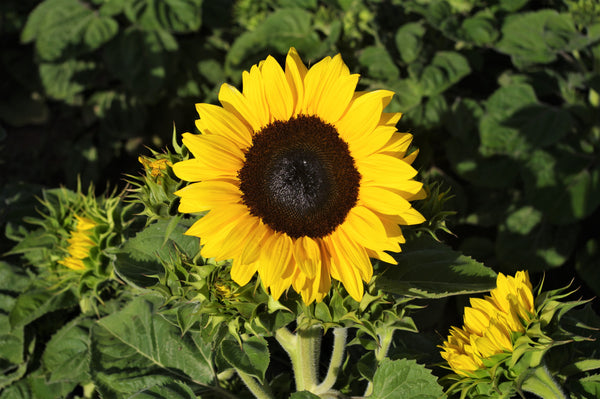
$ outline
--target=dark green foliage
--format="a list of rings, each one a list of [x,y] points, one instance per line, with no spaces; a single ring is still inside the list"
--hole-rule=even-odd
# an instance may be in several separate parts
[[[124,174],[139,175],[143,170],[137,159],[147,145],[159,148],[171,142],[171,130],[194,132],[194,102],[216,103],[220,84],[227,82],[241,88],[241,72],[270,54],[282,62],[289,47],[295,46],[307,65],[340,52],[352,72],[361,73],[360,90],[389,89],[397,93],[387,111],[405,113],[398,129],[413,132],[420,153],[415,162],[424,180],[437,182],[453,196],[444,210],[431,211],[428,219],[446,245],[422,237],[403,246],[399,264],[377,278],[370,289],[430,299],[488,289],[494,275],[482,263],[501,273],[530,269],[535,282],[546,271],[546,285],[561,286],[575,275],[586,297],[600,294],[598,225],[600,220],[600,7],[595,0],[538,1],[518,0],[479,1],[471,0],[299,0],[4,0],[0,2],[0,166],[0,226],[10,237],[23,236],[22,216],[33,216],[32,196],[40,190],[21,182],[75,188],[78,180],[117,183]],[[95,320],[68,313],[78,305],[70,289],[54,295],[32,283],[36,277],[11,258],[0,263],[0,386],[0,398],[50,398],[67,396],[94,379],[103,397],[221,397],[212,374],[234,364],[261,379],[270,372],[252,349],[264,356],[265,342],[230,340],[206,343],[197,322],[207,320],[194,301],[216,294],[203,285],[191,293],[187,288],[212,272],[211,287],[221,287],[215,264],[198,265],[198,241],[182,234],[190,221],[173,219],[152,224],[114,252],[116,272],[127,282],[145,288],[155,283],[169,296],[190,300],[161,314],[157,309],[161,301],[139,299],[120,312],[122,301],[109,302]],[[239,301],[224,296],[216,309],[202,308],[209,315],[228,310],[226,320],[238,317],[228,326],[213,318],[209,326],[213,334],[254,318],[246,327],[264,333],[291,322],[292,314],[261,297],[260,306],[253,302],[255,286],[241,289]],[[375,375],[370,351],[357,367],[365,378],[374,380],[374,397],[396,397],[381,383],[391,375],[418,375],[429,381],[427,395],[438,397],[437,386],[418,364],[384,363]],[[328,305],[314,306],[314,319],[333,325],[355,310],[344,302],[338,289]],[[369,319],[396,312],[378,304],[362,310],[362,333],[369,335],[400,322],[391,317],[381,325],[373,325]],[[146,348],[131,331],[141,326],[155,339],[169,337],[184,343],[179,357],[173,348]],[[576,397],[597,397],[600,384],[597,374],[565,382]],[[435,215],[452,209],[458,213],[447,225],[436,225]],[[35,264],[45,257],[43,251],[25,251],[26,259]],[[20,249],[46,244],[31,233]],[[448,319],[459,319],[451,298]],[[176,268],[164,270],[164,263],[177,257]],[[14,245],[3,239],[0,248],[4,254]],[[170,206],[159,215],[170,215],[177,203],[165,201]],[[313,398],[311,393],[297,392],[293,398]],[[128,361],[138,362],[134,373],[126,369]],[[456,237],[438,232],[449,228]]]

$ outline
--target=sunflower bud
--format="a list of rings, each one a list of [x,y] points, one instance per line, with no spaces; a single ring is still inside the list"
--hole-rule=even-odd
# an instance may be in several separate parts
[[[44,190],[41,201],[40,218],[32,218],[25,220],[38,228],[24,233],[19,242],[8,254],[22,254],[27,264],[36,268],[39,275],[38,284],[43,284],[47,288],[54,288],[58,294],[65,290],[72,290],[79,301],[83,312],[97,311],[97,304],[114,294],[120,285],[113,271],[114,251],[124,240],[126,227],[131,223],[130,214],[131,205],[123,207],[121,197],[113,194],[97,198],[94,193],[94,189],[91,185],[87,193],[83,193],[79,187],[76,193],[64,188]]]
[[[182,160],[182,149],[174,140],[173,145],[175,153],[168,151],[161,153],[151,150],[151,156],[140,156],[138,159],[143,167],[143,172],[138,176],[128,175],[128,182],[134,187],[129,189],[130,194],[127,199],[134,203],[141,204],[143,208],[140,214],[147,216],[147,226],[154,221],[171,217],[177,214],[177,207],[180,200],[173,193],[179,189],[183,185],[179,179],[175,179],[172,170],[173,164]]]
[[[440,346],[442,350],[441,355],[454,373],[443,378],[452,385],[447,390],[448,395],[462,391],[461,397],[476,397],[480,395],[487,395],[491,397],[509,397],[513,393],[524,391],[531,391],[543,397],[560,397],[562,390],[555,382],[545,364],[544,357],[551,348],[574,341],[576,337],[559,326],[560,318],[569,310],[585,301],[562,302],[558,301],[571,293],[565,293],[566,288],[544,293],[539,292],[535,299],[527,271],[520,271],[514,277],[498,274],[497,287],[491,291],[489,297],[470,299],[470,307],[465,308],[464,317],[464,325],[461,329],[453,326],[446,341]]]

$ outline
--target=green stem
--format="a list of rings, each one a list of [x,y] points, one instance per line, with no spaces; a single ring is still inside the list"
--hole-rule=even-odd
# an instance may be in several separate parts
[[[380,344],[375,351],[375,356],[378,364],[386,357],[392,342],[394,332],[393,328],[389,330],[385,330],[387,331],[379,336]],[[370,380],[363,396],[368,396],[372,394],[373,390],[373,385]]]
[[[296,347],[297,347],[298,337],[290,332],[285,326],[275,331],[274,337],[282,347],[287,353],[290,358],[294,372],[294,376],[297,390],[301,390],[300,387],[302,383],[299,379],[297,373],[294,371],[298,369],[298,359]]]
[[[236,368],[236,371],[244,383],[247,387],[257,399],[274,399],[270,391],[267,387],[260,383],[252,376],[243,372]]]
[[[293,370],[297,376],[296,381],[300,381],[302,389],[297,388],[298,391],[303,390],[314,391],[318,384],[317,369],[319,358],[321,339],[322,334],[320,326],[312,326],[306,329],[300,329],[297,334],[298,340],[297,351],[298,367]]]
[[[335,383],[344,358],[347,335],[347,328],[335,328],[333,331],[334,338],[333,343],[332,353],[326,377],[316,388],[314,393],[321,394],[328,392],[332,388]]]
[[[522,382],[521,387],[522,390],[532,393],[543,399],[567,399],[560,386],[553,378],[547,368],[542,364],[529,372]]]

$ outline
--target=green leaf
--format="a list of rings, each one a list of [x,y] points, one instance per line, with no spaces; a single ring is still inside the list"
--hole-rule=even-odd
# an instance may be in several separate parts
[[[195,257],[199,251],[199,242],[197,238],[183,234],[188,228],[180,224],[172,228],[169,220],[161,220],[147,227],[125,243],[117,255],[118,260],[115,265],[115,270],[121,277],[134,284],[141,286],[153,285],[157,282],[152,276],[163,272],[162,261],[167,262],[180,256],[180,252],[190,259]]]
[[[472,17],[467,18],[463,21],[458,35],[465,40],[479,46],[483,46],[492,44],[496,40],[499,35],[499,33],[495,26],[496,20],[493,15],[487,12],[481,12]]]
[[[560,14],[554,10],[546,9],[533,12],[513,14],[507,17],[502,27],[502,37],[496,46],[497,50],[512,56],[514,63],[519,67],[524,67],[531,64],[540,63],[549,63],[554,61],[558,52],[562,50],[570,50],[576,42],[581,40],[581,36],[576,30],[569,14]]]
[[[12,329],[10,328],[9,317],[3,314],[0,314],[0,358],[9,362],[15,365],[20,364],[24,362],[24,331],[23,327]]]
[[[100,320],[92,327],[91,346],[91,370],[93,379],[103,398],[114,398],[127,396],[146,389],[151,389],[158,385],[171,384],[177,380],[206,387],[213,379],[213,372],[210,358],[206,356],[206,348],[199,348],[198,344],[206,346],[198,336],[193,338],[188,334],[181,335],[181,331],[156,312],[160,302],[155,297],[147,296],[136,298],[123,309]]]
[[[179,381],[172,381],[163,385],[159,385],[149,388],[147,388],[130,396],[130,398],[141,399],[154,399],[158,398],[181,399],[196,399],[196,396],[191,388],[185,384]]]
[[[502,87],[495,91],[488,99],[486,105],[486,111],[480,121],[480,153],[485,156],[490,156],[496,154],[506,154],[516,157],[520,157],[530,146],[525,135],[520,134],[520,129],[506,124],[506,121],[510,119],[516,112],[526,107],[537,103],[537,99],[534,91],[532,87],[526,84],[516,84],[508,86]]]
[[[24,269],[20,267],[16,267],[4,261],[0,261],[0,291],[5,292],[10,292],[19,293],[23,291],[28,285],[30,281],[30,277],[25,273]],[[1,310],[10,310],[8,309],[2,308]]]
[[[600,239],[589,239],[585,244],[583,248],[577,252],[576,259],[575,268],[579,276],[594,292],[596,296],[600,296]]]
[[[19,296],[9,316],[11,325],[16,328],[26,325],[48,313],[58,310],[70,308],[76,306],[78,302],[73,292],[69,290],[56,293],[47,288],[39,288],[26,291]]]
[[[149,103],[155,102],[163,88],[174,58],[172,53],[178,49],[178,44],[174,37],[166,31],[142,31],[132,27],[120,33],[105,46],[105,53],[106,65],[113,76],[122,81],[125,86]]]
[[[92,72],[96,66],[92,63],[71,59],[63,63],[41,63],[39,69],[40,77],[47,95],[55,99],[66,101],[68,103],[74,102],[76,96],[84,90],[91,77]]]
[[[427,236],[423,236],[409,241],[402,245],[402,252],[395,256],[399,265],[389,265],[387,269],[376,278],[375,287],[386,292],[420,298],[439,298],[453,295],[468,294],[487,291],[495,286],[496,275],[493,270],[469,257],[457,252]]]
[[[364,49],[360,55],[359,61],[362,66],[367,68],[369,77],[384,80],[393,81],[399,79],[399,70],[384,47],[369,46]]]
[[[269,364],[269,352],[267,342],[259,337],[253,336],[243,342],[241,348],[237,341],[229,339],[223,341],[220,348],[223,358],[233,367],[240,370],[245,373],[256,377],[263,383],[266,371]]]
[[[125,14],[130,21],[148,30],[159,30],[164,29],[169,31],[182,33],[195,31],[199,29],[202,21],[202,0],[127,0],[125,6]]]
[[[403,359],[392,361],[388,359],[384,359],[380,364],[373,378],[373,390],[372,399],[437,399],[443,396],[443,391],[441,386],[437,382],[437,378],[431,374],[430,370],[412,360]]]
[[[423,46],[422,39],[426,31],[422,23],[418,22],[408,23],[400,27],[396,33],[395,38],[396,46],[399,52],[401,60],[408,64],[415,61],[418,57],[422,47]]]
[[[48,61],[55,61],[64,55],[68,50],[82,41],[82,37],[89,22],[93,17],[93,11],[78,0],[45,0],[32,11],[22,32],[21,39],[24,43],[34,41],[37,52],[42,59]]]
[[[511,232],[504,222],[499,227],[496,242],[496,254],[502,270],[506,273],[513,273],[518,270],[527,269],[531,271],[542,271],[563,265],[570,256],[576,245],[580,226],[576,224],[561,226],[553,226],[546,222],[542,222],[534,227],[529,234],[525,235]]]
[[[471,69],[466,58],[457,52],[445,51],[438,51],[435,55],[431,63],[426,66],[420,78],[420,82],[423,89],[422,94],[431,96],[442,93],[448,88],[456,83],[470,73]]]
[[[89,50],[95,50],[113,38],[118,33],[118,24],[116,20],[112,18],[104,16],[102,16],[91,19],[85,31],[84,38],[84,42]]]
[[[59,382],[55,383],[47,382],[40,369],[29,373],[23,378],[17,381],[0,392],[0,399],[52,399],[68,397],[75,387],[75,383],[63,382]]]
[[[319,399],[320,397],[311,393],[307,391],[298,391],[298,392],[291,393],[293,394],[288,398],[291,399]]]
[[[393,83],[391,88],[396,94],[392,100],[392,106],[389,107],[395,109],[388,112],[404,112],[404,113],[417,106],[421,103],[423,96],[422,88],[418,82],[412,79],[403,79],[394,84]]]
[[[47,344],[42,357],[42,362],[46,370],[49,374],[48,382],[71,381],[79,383],[89,380],[88,370],[89,368],[89,330],[92,323],[88,320],[75,319],[63,327],[55,333]]]
[[[546,218],[552,223],[562,225],[571,223],[586,218],[594,212],[600,204],[600,166],[591,167],[588,160],[578,154],[560,151],[546,151],[538,150],[533,153],[524,165],[522,172],[526,184],[525,186],[527,198],[536,208],[543,212]]]
[[[253,31],[246,32],[239,36],[233,43],[227,54],[226,61],[227,65],[247,67],[253,64],[258,60],[273,52],[269,51],[272,48],[281,54],[286,54],[291,46],[295,46],[304,59],[311,58],[322,52],[326,44],[322,42],[319,36],[314,29],[312,22],[312,13],[302,9],[296,8],[285,9],[281,8],[272,13]]]

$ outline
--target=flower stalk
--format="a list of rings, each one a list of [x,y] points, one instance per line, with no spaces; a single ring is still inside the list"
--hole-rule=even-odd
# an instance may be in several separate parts
[[[288,354],[291,360],[296,386],[296,391],[307,391],[320,396],[334,393],[332,389],[335,383],[345,355],[345,350],[347,335],[347,328],[334,328],[333,333],[334,337],[333,342],[332,353],[327,373],[323,381],[319,383],[318,372],[318,367],[320,356],[322,329],[321,325],[314,325],[307,328],[299,329],[297,333],[293,334],[285,327],[280,329],[275,332],[275,338],[285,350]]]

